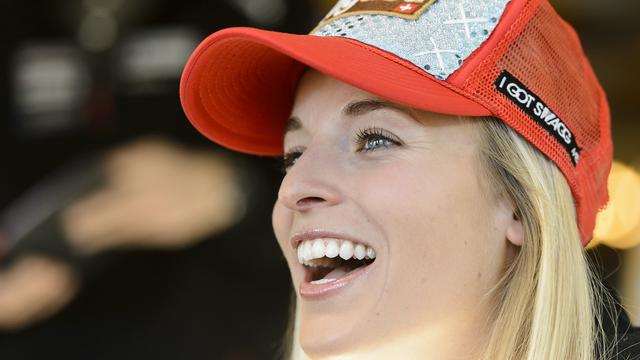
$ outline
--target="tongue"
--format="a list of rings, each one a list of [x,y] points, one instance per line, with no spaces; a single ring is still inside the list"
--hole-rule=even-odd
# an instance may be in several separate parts
[[[351,271],[351,269],[344,265],[334,269],[326,275],[325,274],[324,279],[339,279],[343,277]]]

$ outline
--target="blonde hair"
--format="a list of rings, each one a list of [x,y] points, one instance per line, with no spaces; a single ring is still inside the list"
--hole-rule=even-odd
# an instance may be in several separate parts
[[[606,347],[606,336],[603,329],[601,304],[613,301],[600,281],[581,244],[576,220],[575,207],[569,186],[559,169],[535,148],[501,121],[494,118],[481,118],[484,140],[481,144],[481,152],[490,180],[495,186],[494,190],[503,192],[512,201],[516,214],[522,222],[524,231],[524,241],[517,255],[490,294],[498,299],[494,315],[493,330],[483,359],[537,360],[542,359],[577,359],[581,360],[606,359],[613,355]]]
[[[492,117],[467,119],[479,123],[481,136],[480,154],[482,166],[495,192],[506,195],[513,205],[516,216],[523,222],[524,241],[518,253],[507,267],[501,279],[487,295],[494,298],[497,305],[491,315],[494,320],[483,360],[554,360],[558,359],[597,360],[613,358],[612,348],[608,349],[602,322],[602,303],[613,301],[600,281],[581,244],[571,192],[564,177],[557,167],[536,149],[500,120]],[[285,358],[297,360],[307,359],[298,342],[298,319],[294,296],[292,300],[292,320],[287,333]]]

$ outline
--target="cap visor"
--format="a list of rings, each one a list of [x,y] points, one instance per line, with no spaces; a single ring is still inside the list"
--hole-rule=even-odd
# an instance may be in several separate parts
[[[188,118],[197,129],[211,140],[234,150],[257,155],[280,155],[282,151],[282,138],[285,125],[291,111],[298,80],[304,69],[308,66],[337,79],[380,97],[411,107],[444,114],[475,116],[486,116],[492,114],[489,110],[463,95],[444,81],[438,80],[414,65],[378,48],[347,38],[289,34],[249,28],[230,28],[213,33],[199,45],[189,59],[182,75],[180,90],[181,103]]]

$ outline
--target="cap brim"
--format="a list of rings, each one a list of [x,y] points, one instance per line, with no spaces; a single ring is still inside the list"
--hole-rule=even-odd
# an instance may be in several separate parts
[[[189,59],[182,75],[180,89],[181,103],[186,115],[196,129],[213,141],[234,150],[257,155],[280,155],[282,151],[282,140],[284,128],[291,111],[298,80],[307,66],[375,95],[411,107],[439,113],[470,116],[488,116],[492,113],[481,105],[468,98],[443,81],[437,79],[412,64],[378,48],[347,38],[289,34],[249,28],[230,28],[213,33],[199,45]]]

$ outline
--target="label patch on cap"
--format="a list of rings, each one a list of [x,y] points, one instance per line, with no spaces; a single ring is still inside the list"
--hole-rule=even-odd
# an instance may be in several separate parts
[[[580,149],[573,134],[569,128],[541,99],[514,76],[504,69],[494,83],[496,88],[545,129],[565,148],[574,166],[576,165],[580,157]]]
[[[369,14],[381,14],[401,17],[409,19],[415,19],[420,16],[424,10],[430,6],[435,0],[406,0],[402,1],[392,0],[339,0],[333,8],[322,21],[321,25],[334,19],[339,17],[364,13]]]

